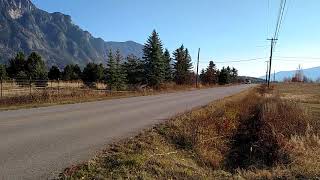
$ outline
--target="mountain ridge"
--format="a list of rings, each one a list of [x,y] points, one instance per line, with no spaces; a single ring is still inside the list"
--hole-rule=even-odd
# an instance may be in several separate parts
[[[105,41],[101,38],[96,38],[92,36],[90,32],[83,30],[72,22],[71,16],[58,12],[49,13],[36,7],[30,0],[0,0],[1,5],[0,10],[0,63],[3,63],[14,57],[17,52],[21,51],[28,54],[34,51],[40,54],[46,62],[48,66],[57,65],[61,68],[68,64],[74,63],[83,66],[89,62],[101,63],[105,64],[107,59],[106,56],[108,50],[116,51],[118,48],[122,56],[126,56],[130,54],[140,57],[142,57],[142,45],[133,41],[118,42],[112,41]]]
[[[304,76],[305,76],[310,79],[314,81],[318,80],[319,77],[320,79],[320,66],[316,67],[309,68],[303,69],[302,69]],[[289,71],[282,71],[275,73],[276,76],[276,81],[282,81],[286,78],[290,78],[294,77],[297,70],[293,70]],[[274,74],[274,72],[273,74],[271,74],[272,79],[273,81]],[[261,76],[260,78],[265,78],[265,76]]]

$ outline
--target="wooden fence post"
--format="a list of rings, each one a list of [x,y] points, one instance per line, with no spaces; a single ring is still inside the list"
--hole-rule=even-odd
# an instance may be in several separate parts
[[[58,95],[59,97],[60,85],[60,78],[58,78]]]
[[[3,78],[1,76],[1,86],[0,84],[1,88],[0,92],[1,91],[0,95],[1,93],[1,99],[3,96]]]
[[[29,81],[29,90],[30,92],[29,93],[31,97],[32,89],[32,80],[30,76]]]

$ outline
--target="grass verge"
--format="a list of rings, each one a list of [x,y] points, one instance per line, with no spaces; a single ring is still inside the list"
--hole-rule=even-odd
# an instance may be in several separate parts
[[[320,177],[320,139],[316,130],[311,126],[319,124],[309,114],[301,104],[280,97],[276,90],[268,91],[263,86],[219,101],[200,109],[178,116],[167,122],[145,131],[133,138],[124,140],[109,146],[100,154],[88,162],[68,168],[60,175],[60,179],[192,179],[293,179],[297,178],[307,179]]]

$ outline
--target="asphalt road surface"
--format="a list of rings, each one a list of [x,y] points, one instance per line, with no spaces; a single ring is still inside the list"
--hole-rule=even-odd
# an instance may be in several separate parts
[[[239,85],[237,86],[223,87],[166,94],[151,96],[138,97],[92,102],[77,104],[63,105],[30,109],[7,111],[0,112],[0,179],[49,179],[54,177],[66,167],[89,159],[93,157],[95,153],[102,149],[105,145],[121,138],[128,137],[134,135],[141,130],[163,121],[179,113],[189,110],[193,108],[205,105],[212,101],[238,93],[254,85]]]

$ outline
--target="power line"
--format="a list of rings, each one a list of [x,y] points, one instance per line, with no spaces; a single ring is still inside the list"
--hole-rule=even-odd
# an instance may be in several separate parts
[[[279,34],[283,20],[284,12],[286,8],[286,6],[287,0],[281,0],[280,3],[280,5],[278,15],[275,31],[274,35],[271,39],[267,39],[271,41],[271,48],[270,53],[269,68],[268,83],[268,87],[270,87],[271,73],[272,68],[272,64],[273,52],[274,52],[277,40],[278,40]]]

